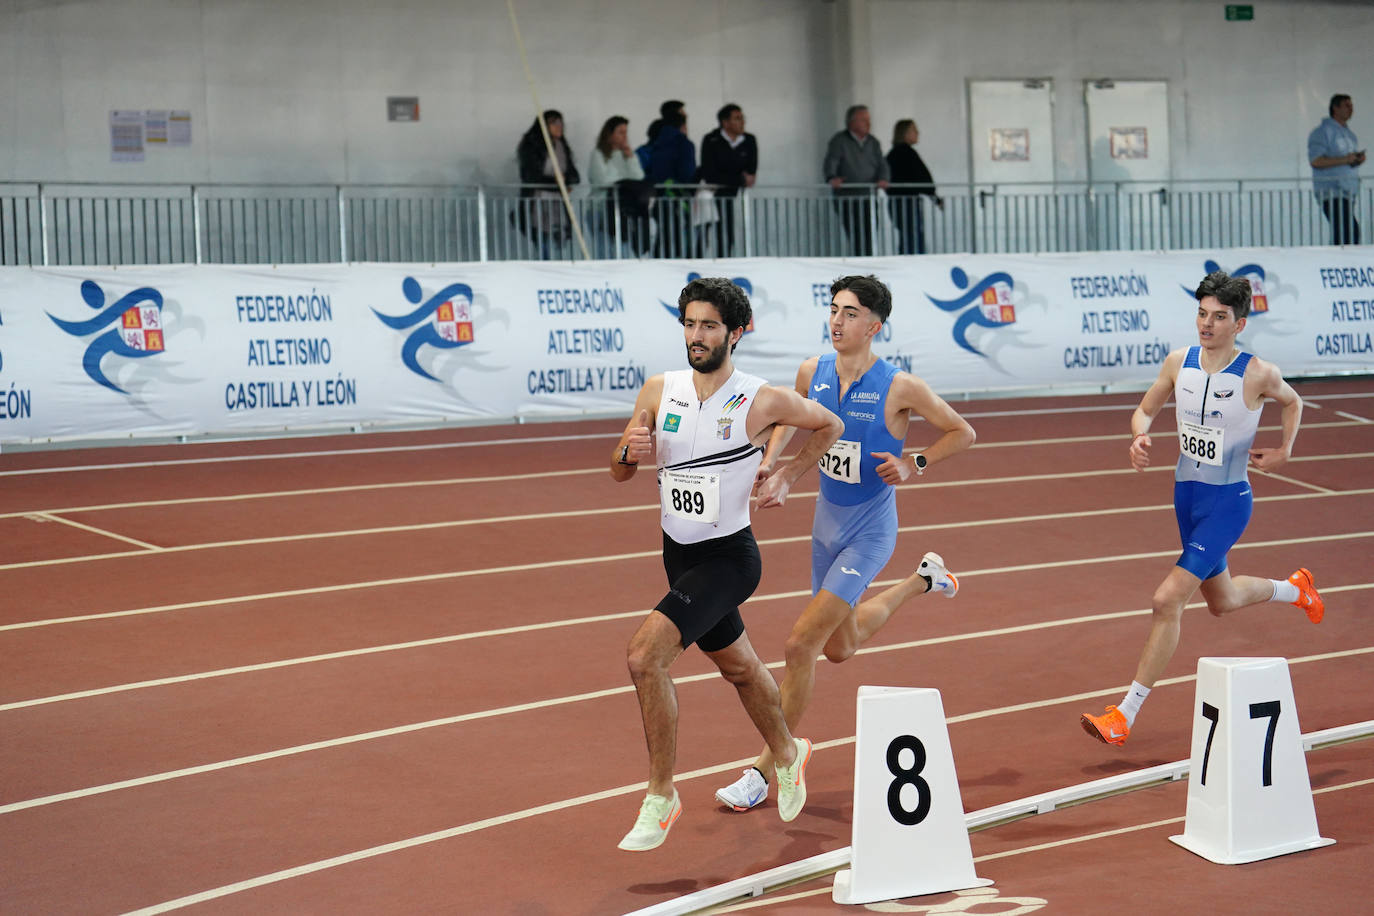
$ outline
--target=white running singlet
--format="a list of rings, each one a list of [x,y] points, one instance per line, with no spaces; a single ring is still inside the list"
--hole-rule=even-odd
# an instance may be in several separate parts
[[[766,383],[762,378],[735,371],[720,389],[705,401],[698,401],[693,381],[694,369],[664,372],[663,393],[658,407],[656,452],[663,532],[680,544],[695,543],[736,533],[750,524],[750,497],[763,451],[748,440],[746,421],[756,391]]]
[[[1248,479],[1249,450],[1256,435],[1262,407],[1251,410],[1244,404],[1244,375],[1252,355],[1242,351],[1220,372],[1209,374],[1200,365],[1200,347],[1195,345],[1189,348],[1175,382],[1176,419],[1179,432],[1180,455],[1175,472],[1175,481],[1193,481],[1215,485],[1239,483]]]

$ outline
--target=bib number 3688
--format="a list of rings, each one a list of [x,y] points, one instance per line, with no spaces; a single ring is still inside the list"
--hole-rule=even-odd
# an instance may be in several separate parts
[[[1180,424],[1178,433],[1181,451],[1185,457],[1208,465],[1221,466],[1224,434],[1222,429],[1184,422]]]

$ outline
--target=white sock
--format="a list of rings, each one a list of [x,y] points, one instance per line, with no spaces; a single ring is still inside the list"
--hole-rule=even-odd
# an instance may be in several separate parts
[[[1143,703],[1150,693],[1152,689],[1133,681],[1124,698],[1117,708],[1125,716],[1128,726],[1133,726],[1134,722]]]
[[[1272,584],[1274,588],[1274,594],[1270,600],[1291,603],[1295,602],[1300,598],[1300,593],[1298,587],[1289,581],[1283,580],[1269,580]]]

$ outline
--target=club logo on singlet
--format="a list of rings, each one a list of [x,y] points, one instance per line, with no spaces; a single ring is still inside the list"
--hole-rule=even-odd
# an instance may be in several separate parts
[[[663,428],[664,432],[673,433],[679,431],[681,420],[681,416],[677,414],[668,413],[664,421]]]

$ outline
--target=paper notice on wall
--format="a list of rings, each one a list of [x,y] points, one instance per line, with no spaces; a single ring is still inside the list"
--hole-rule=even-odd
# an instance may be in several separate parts
[[[142,162],[145,158],[145,116],[143,111],[127,111],[111,110],[109,118],[112,162]]]
[[[168,111],[164,110],[156,111],[150,110],[145,112],[145,131],[144,142],[149,145],[166,145],[168,137]]]
[[[172,147],[187,147],[191,145],[191,111],[169,111],[167,126],[167,146]]]

